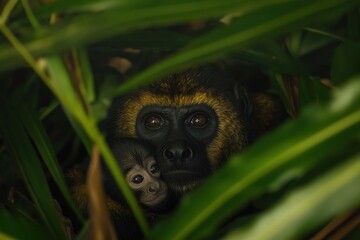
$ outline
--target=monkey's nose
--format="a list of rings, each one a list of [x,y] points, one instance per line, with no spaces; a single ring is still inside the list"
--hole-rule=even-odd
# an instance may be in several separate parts
[[[156,189],[150,186],[149,189],[150,194],[151,193],[155,193],[156,191]]]
[[[188,161],[193,159],[193,152],[191,148],[182,143],[173,143],[171,144],[170,144],[165,148],[163,152],[163,156],[164,160],[169,161],[167,162],[173,163],[178,161],[182,163],[188,162]]]
[[[155,194],[160,190],[161,186],[159,182],[150,182],[148,186],[148,192],[154,194]]]

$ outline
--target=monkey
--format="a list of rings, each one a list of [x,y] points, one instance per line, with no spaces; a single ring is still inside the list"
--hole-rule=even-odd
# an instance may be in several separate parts
[[[171,192],[180,198],[200,185],[208,177],[228,160],[231,155],[244,149],[259,137],[274,128],[286,119],[287,115],[280,101],[274,96],[267,93],[257,93],[248,91],[222,71],[212,65],[194,67],[194,68],[171,74],[158,80],[119,97],[109,109],[107,139],[111,144],[116,138],[127,137],[140,139],[149,143],[155,147],[157,161],[163,179]]]
[[[148,143],[135,139],[125,138],[115,140],[110,148],[121,169],[130,188],[134,193],[142,208],[144,214],[150,224],[153,225],[166,213],[170,212],[175,205],[175,201],[171,197],[166,184],[161,180],[159,168],[154,156],[154,151]],[[143,237],[140,229],[126,201],[106,165],[102,162],[102,176],[106,199],[106,204],[114,223],[116,232],[119,239],[140,239]],[[87,165],[72,169],[67,178],[71,180],[70,185],[76,201],[82,210],[86,213],[88,206],[88,202],[86,194],[87,189],[85,176],[82,174],[86,171]]]
[[[127,139],[119,139],[110,146],[113,154],[125,176],[125,179],[137,198],[143,208],[153,213],[162,213],[169,209],[171,205],[170,196],[167,186],[164,181],[160,177],[160,172],[159,167],[155,159],[152,147],[145,142],[129,138]],[[126,203],[113,178],[109,170],[105,165],[102,169],[103,181],[106,193],[115,200],[124,204]]]

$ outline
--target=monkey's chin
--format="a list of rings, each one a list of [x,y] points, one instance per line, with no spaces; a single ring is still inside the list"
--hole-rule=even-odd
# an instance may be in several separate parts
[[[184,184],[170,184],[169,186],[170,190],[174,192],[182,195],[192,191],[194,189],[200,185],[202,181],[197,181],[195,182],[187,183],[186,185]]]
[[[203,181],[203,179],[207,176],[203,176],[195,172],[193,172],[182,170],[176,170],[178,171],[167,172],[169,173],[164,173],[163,176],[167,183],[170,190],[173,192],[180,194],[184,194],[191,191],[195,188],[199,186]]]
[[[141,201],[145,206],[150,207],[150,208],[155,207],[162,203],[166,199],[167,195],[167,191],[163,191],[161,192],[154,195],[153,194],[151,198],[148,197],[147,199],[142,199]]]

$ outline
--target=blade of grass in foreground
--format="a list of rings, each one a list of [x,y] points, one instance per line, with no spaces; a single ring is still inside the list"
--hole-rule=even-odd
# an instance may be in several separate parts
[[[16,212],[9,211],[5,208],[0,208],[0,239],[3,240],[27,239],[38,239],[40,240],[45,239],[54,239],[50,232],[41,225],[30,219]]]
[[[202,187],[195,191],[186,199],[182,203],[173,215],[157,226],[150,238],[155,239],[172,239],[201,238],[206,236],[228,216],[247,204],[251,200],[263,193],[281,176],[289,171],[294,170],[304,173],[312,167],[323,164],[322,158],[331,151],[338,149],[356,137],[353,133],[360,131],[360,79],[358,78],[338,93],[329,106],[314,106],[297,119],[286,124],[276,131],[261,139],[242,154],[232,157],[228,163],[205,183]]]
[[[294,192],[276,207],[265,214],[260,216],[254,224],[245,228],[236,230],[224,239],[244,239],[251,240],[266,239],[270,240],[293,239],[301,237],[307,231],[312,230],[332,218],[351,208],[360,201],[360,191],[354,191],[354,186],[358,186],[360,182],[360,155],[357,155],[351,160],[342,165],[337,167],[308,186]]]
[[[278,5],[256,11],[240,17],[235,20],[228,26],[219,29],[202,36],[195,40],[177,54],[153,66],[137,75],[115,90],[115,94],[121,94],[156,79],[168,73],[188,67],[206,61],[222,56],[235,49],[243,48],[251,44],[257,43],[267,38],[271,38],[288,31],[294,28],[303,26],[314,20],[315,17],[320,16],[324,12],[336,12],[345,11],[344,6],[351,6],[357,3],[357,1],[339,0],[333,0],[323,1],[292,1],[289,3]]]
[[[25,107],[18,103],[16,104],[17,112],[21,119],[23,124],[38,150],[43,160],[47,166],[56,183],[60,189],[63,195],[67,202],[74,212],[79,220],[84,221],[84,219],[80,212],[78,208],[76,207],[66,183],[61,167],[58,162],[54,151],[42,125],[38,119],[34,114]]]
[[[229,12],[239,11],[242,13],[246,13],[262,7],[274,5],[285,2],[291,2],[291,0],[225,0],[221,1],[215,0],[200,0],[184,1],[180,0],[172,1],[156,1],[140,0],[135,4],[131,1],[126,2],[118,1],[122,5],[117,8],[113,7],[104,11],[98,11],[95,15],[93,11],[79,16],[66,23],[56,26],[40,29],[41,35],[30,41],[24,44],[26,48],[33,56],[38,57],[47,54],[58,53],[73,47],[85,46],[122,33],[143,28],[152,27],[167,26],[180,23],[184,23],[193,20],[204,20],[214,18],[219,18]],[[0,71],[9,70],[24,64],[23,59],[19,57],[17,53],[6,44],[0,45]],[[75,5],[77,1],[72,1]],[[54,13],[50,11],[48,14]]]
[[[67,239],[61,226],[59,217],[55,208],[54,202],[49,189],[46,178],[35,150],[32,145],[31,141],[27,135],[25,130],[16,114],[13,110],[15,107],[9,102],[1,98],[0,105],[0,130],[5,143],[13,157],[17,162],[26,186],[35,204],[39,214],[43,222],[51,232],[54,239]]]

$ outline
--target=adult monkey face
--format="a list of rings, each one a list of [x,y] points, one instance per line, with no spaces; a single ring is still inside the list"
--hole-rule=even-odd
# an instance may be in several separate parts
[[[177,188],[191,187],[207,176],[211,173],[211,167],[206,148],[213,140],[216,136],[218,131],[218,119],[216,114],[212,108],[205,104],[187,104],[182,106],[162,105],[149,105],[141,109],[136,120],[136,130],[137,136],[148,141],[157,146],[157,160],[164,180]]]
[[[195,187],[228,159],[231,154],[244,148],[253,137],[273,126],[271,119],[275,114],[268,114],[266,121],[262,123],[262,115],[267,115],[266,111],[260,112],[263,104],[270,112],[278,106],[263,95],[249,97],[247,93],[241,87],[235,87],[226,75],[210,67],[203,67],[185,71],[171,75],[122,97],[114,103],[110,113],[109,141],[116,137],[131,137],[146,140],[156,147],[157,159],[163,179],[171,190],[181,194],[186,192]]]

